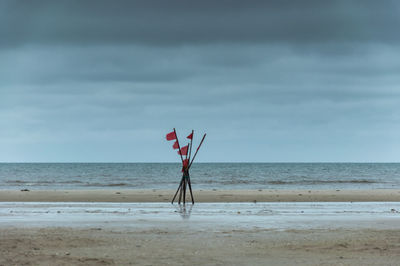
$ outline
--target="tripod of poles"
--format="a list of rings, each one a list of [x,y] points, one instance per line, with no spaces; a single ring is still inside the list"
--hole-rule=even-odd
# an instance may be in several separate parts
[[[166,137],[167,140],[176,140],[173,146],[174,149],[178,149],[178,153],[180,156],[182,163],[182,171],[183,175],[182,176],[181,181],[175,194],[171,202],[173,204],[179,192],[178,204],[182,204],[180,203],[186,204],[186,194],[187,188],[189,188],[192,204],[194,204],[194,199],[191,184],[189,171],[192,164],[207,134],[204,134],[202,139],[194,155],[191,159],[192,146],[194,131],[193,129],[191,133],[186,139],[190,139],[190,143],[183,147],[180,146],[178,138],[176,132],[175,127],[172,132],[168,133]]]
[[[186,204],[186,196],[187,186],[188,186],[190,193],[192,204],[194,204],[194,200],[191,185],[189,172],[187,171],[186,170],[183,174],[180,184],[171,202],[173,204],[178,193],[179,192],[178,204],[182,204],[181,203],[182,200],[183,204]]]

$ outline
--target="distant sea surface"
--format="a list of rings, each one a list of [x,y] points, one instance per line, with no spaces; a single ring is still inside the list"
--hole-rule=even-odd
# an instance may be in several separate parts
[[[191,178],[193,189],[330,189],[400,189],[400,163],[196,163],[191,167]],[[0,189],[121,189],[176,189],[180,181],[181,175],[179,163],[0,163]]]

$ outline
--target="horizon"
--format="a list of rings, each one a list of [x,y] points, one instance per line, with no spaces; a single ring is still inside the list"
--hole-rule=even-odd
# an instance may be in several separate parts
[[[193,164],[253,164],[399,164],[400,162],[386,162],[382,161],[372,162],[365,161],[365,162],[359,161],[361,162],[344,162],[336,161],[338,162],[330,161],[313,161],[305,162],[307,161],[292,162],[286,161],[288,162],[255,162],[245,161],[241,162],[237,161],[229,161],[211,162],[203,161],[197,162],[197,161]],[[181,164],[181,161],[173,162],[127,162],[129,161],[123,162],[124,161],[118,162],[100,162],[91,161],[93,162],[88,161],[86,162],[82,161],[72,162],[53,161],[45,162],[39,162],[29,161],[27,162],[0,162],[0,164]]]

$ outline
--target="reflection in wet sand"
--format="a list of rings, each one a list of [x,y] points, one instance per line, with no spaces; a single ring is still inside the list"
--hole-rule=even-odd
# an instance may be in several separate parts
[[[176,206],[177,211],[183,219],[189,219],[192,211],[192,209],[194,205],[192,204],[178,204],[180,205]]]

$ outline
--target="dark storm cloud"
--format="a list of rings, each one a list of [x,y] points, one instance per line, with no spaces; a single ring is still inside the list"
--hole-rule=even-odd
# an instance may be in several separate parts
[[[400,25],[400,5],[398,1],[0,1],[0,161],[172,161],[176,159],[163,138],[164,132],[174,126],[180,129],[204,129],[209,133],[207,156],[199,160],[222,161],[375,161],[398,160],[400,107],[400,38],[396,31]]]
[[[7,38],[2,38],[0,42],[3,46],[14,46],[29,43],[54,45],[63,44],[91,45],[96,44],[149,44],[159,46],[165,45],[196,44],[219,42],[237,42],[250,43],[269,42],[298,43],[329,42],[357,42],[374,41],[382,43],[397,43],[400,38],[396,29],[400,27],[399,19],[400,3],[396,1],[285,1],[278,1],[78,1],[6,1],[2,4],[0,20],[0,31],[6,34]]]

